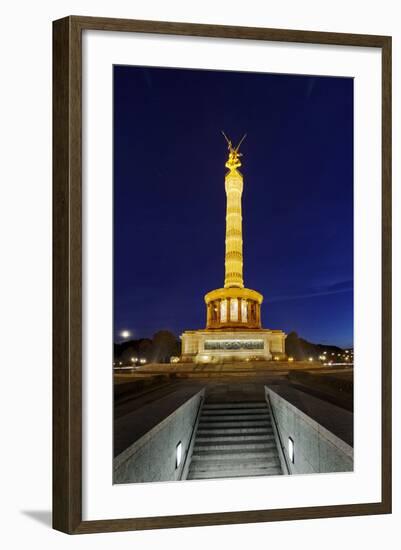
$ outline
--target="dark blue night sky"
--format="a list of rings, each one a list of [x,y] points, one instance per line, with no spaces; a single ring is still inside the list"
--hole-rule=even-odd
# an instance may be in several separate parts
[[[244,185],[243,201],[244,285],[263,293],[262,319],[263,327],[294,331],[309,341],[350,347],[353,343],[353,79],[117,66],[114,74],[114,330],[130,329],[134,338],[149,337],[162,328],[178,334],[187,329],[205,328],[204,293],[224,285],[225,200],[224,179],[227,152],[221,129],[236,143],[246,131],[248,136],[242,146]]]

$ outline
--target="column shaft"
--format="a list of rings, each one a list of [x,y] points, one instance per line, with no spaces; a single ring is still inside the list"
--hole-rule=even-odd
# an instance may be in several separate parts
[[[226,174],[225,181],[225,186],[227,202],[226,217],[225,266],[225,288],[235,287],[244,288],[243,277],[243,252],[242,229],[242,208],[241,201],[243,186],[243,179],[241,174],[236,170],[231,170]]]

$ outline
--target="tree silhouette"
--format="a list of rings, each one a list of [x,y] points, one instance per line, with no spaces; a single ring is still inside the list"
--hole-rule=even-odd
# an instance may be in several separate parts
[[[174,334],[169,331],[165,330],[161,330],[154,334],[153,339],[153,348],[152,361],[162,363],[170,362],[171,355],[179,355],[179,343],[176,338]]]

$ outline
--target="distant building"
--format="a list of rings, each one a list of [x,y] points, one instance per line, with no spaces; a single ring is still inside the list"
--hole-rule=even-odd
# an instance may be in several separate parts
[[[243,176],[238,169],[241,165],[239,147],[234,148],[228,139],[229,156],[225,165],[228,169],[225,179],[225,189],[227,198],[225,256],[225,278],[224,287],[213,290],[205,295],[205,300],[207,311],[206,329],[186,331],[181,335],[182,345],[182,353],[181,360],[202,363],[259,359],[270,360],[272,356],[280,358],[285,357],[285,342],[286,334],[280,330],[263,329],[261,322],[261,305],[264,297],[258,292],[244,287],[243,274],[242,206]]]

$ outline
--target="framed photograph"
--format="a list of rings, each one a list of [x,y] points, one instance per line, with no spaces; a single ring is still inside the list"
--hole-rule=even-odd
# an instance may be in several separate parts
[[[53,302],[53,527],[71,534],[391,513],[391,37],[289,30],[96,18],[72,16],[53,22]]]

